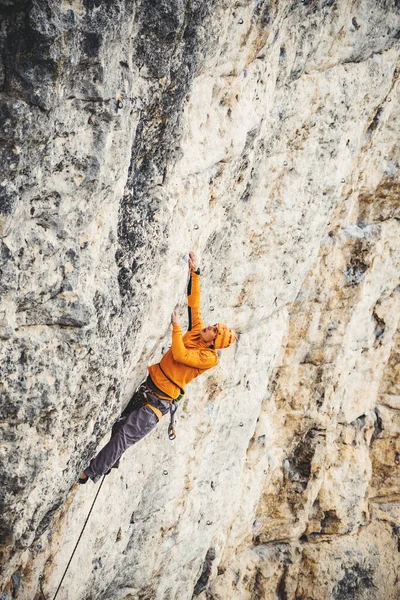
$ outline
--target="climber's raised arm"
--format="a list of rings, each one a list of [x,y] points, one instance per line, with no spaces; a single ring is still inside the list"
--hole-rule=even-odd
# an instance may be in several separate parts
[[[204,322],[201,315],[200,304],[200,270],[198,267],[198,263],[197,258],[194,252],[189,252],[189,265],[190,273],[187,290],[188,302],[188,331],[200,331],[204,326]]]

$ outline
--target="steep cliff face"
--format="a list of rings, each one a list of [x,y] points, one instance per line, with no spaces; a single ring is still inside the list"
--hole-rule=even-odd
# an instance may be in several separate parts
[[[198,599],[394,600],[399,597],[400,480],[399,475],[400,342],[399,63],[400,8],[397,0],[210,2],[101,2],[96,0],[28,1],[1,0],[1,167],[0,198],[1,272],[1,503],[2,600],[40,598],[39,575],[46,597],[68,600]],[[222,353],[219,366],[192,383],[179,410],[177,441],[168,442],[165,423],[124,455],[120,470],[105,478],[77,550],[75,546],[99,486],[73,487],[77,475],[107,436],[113,421],[147,370],[170,344],[169,315],[178,301],[183,309],[186,267],[182,257],[193,247],[201,255],[204,318],[210,323],[223,319],[239,331],[238,344]]]

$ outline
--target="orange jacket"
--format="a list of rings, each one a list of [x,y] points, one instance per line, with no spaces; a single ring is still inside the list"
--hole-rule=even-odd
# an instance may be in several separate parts
[[[173,324],[172,339],[172,346],[161,359],[160,363],[153,364],[148,368],[150,376],[155,385],[167,395],[172,398],[177,398],[188,383],[204,372],[217,364],[218,358],[216,350],[209,348],[201,338],[200,331],[205,325],[201,315],[200,306],[200,277],[199,273],[191,271],[188,287],[188,303],[189,323],[188,330],[182,337],[182,328],[178,325]]]

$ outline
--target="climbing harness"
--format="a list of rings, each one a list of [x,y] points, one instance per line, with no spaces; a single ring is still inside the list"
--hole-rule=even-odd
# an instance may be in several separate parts
[[[174,416],[177,409],[178,408],[177,401],[169,398],[163,397],[158,394],[152,390],[146,383],[146,387],[149,393],[153,394],[163,400],[167,400],[170,404],[170,421],[168,429],[168,436],[171,441],[176,439],[176,435],[174,426],[175,420]],[[145,405],[152,409],[155,413],[158,418],[158,422],[162,417],[162,413],[158,409],[147,402]],[[178,401],[182,396],[181,394],[178,398]],[[159,368],[163,371],[161,367]]]
[[[82,536],[85,529],[98,496],[104,481],[105,477],[104,475],[98,490],[93,501],[88,514],[84,523],[83,527],[76,543],[71,556],[65,569],[62,577],[54,596],[52,600],[56,600],[59,590],[60,590],[66,574],[73,558],[77,548]]]
[[[176,402],[165,396],[161,396],[151,389],[147,383],[143,382],[133,395],[131,399],[119,418],[117,419],[116,424],[125,420],[127,416],[133,412],[133,411],[146,406],[153,411],[157,418],[158,422],[160,421],[163,415],[159,409],[149,402],[148,394],[153,395],[162,400],[170,402]],[[171,415],[171,420],[168,432],[169,439],[175,439],[174,421]],[[169,432],[173,430],[174,435],[172,438]],[[175,413],[177,406],[175,406],[172,413]]]
[[[174,426],[175,422],[175,413],[178,407],[177,402],[173,400],[170,405],[170,421],[168,429],[168,434],[169,440],[173,441],[174,440],[176,439],[176,435]]]

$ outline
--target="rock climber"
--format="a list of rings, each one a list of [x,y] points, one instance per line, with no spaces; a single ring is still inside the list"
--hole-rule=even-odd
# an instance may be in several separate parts
[[[189,322],[187,331],[183,336],[177,310],[173,311],[171,318],[172,328],[172,346],[164,355],[159,363],[149,366],[147,379],[142,383],[121,415],[114,424],[111,439],[91,461],[89,466],[82,472],[78,483],[86,483],[90,478],[96,483],[103,474],[108,474],[112,468],[118,468],[120,457],[127,448],[140,440],[151,431],[165,414],[171,411],[170,439],[174,439],[173,414],[176,409],[176,402],[185,392],[184,387],[196,377],[217,364],[218,360],[217,350],[228,347],[236,341],[236,333],[222,322],[205,327],[200,310],[200,271],[195,253],[189,252],[188,311]]]

